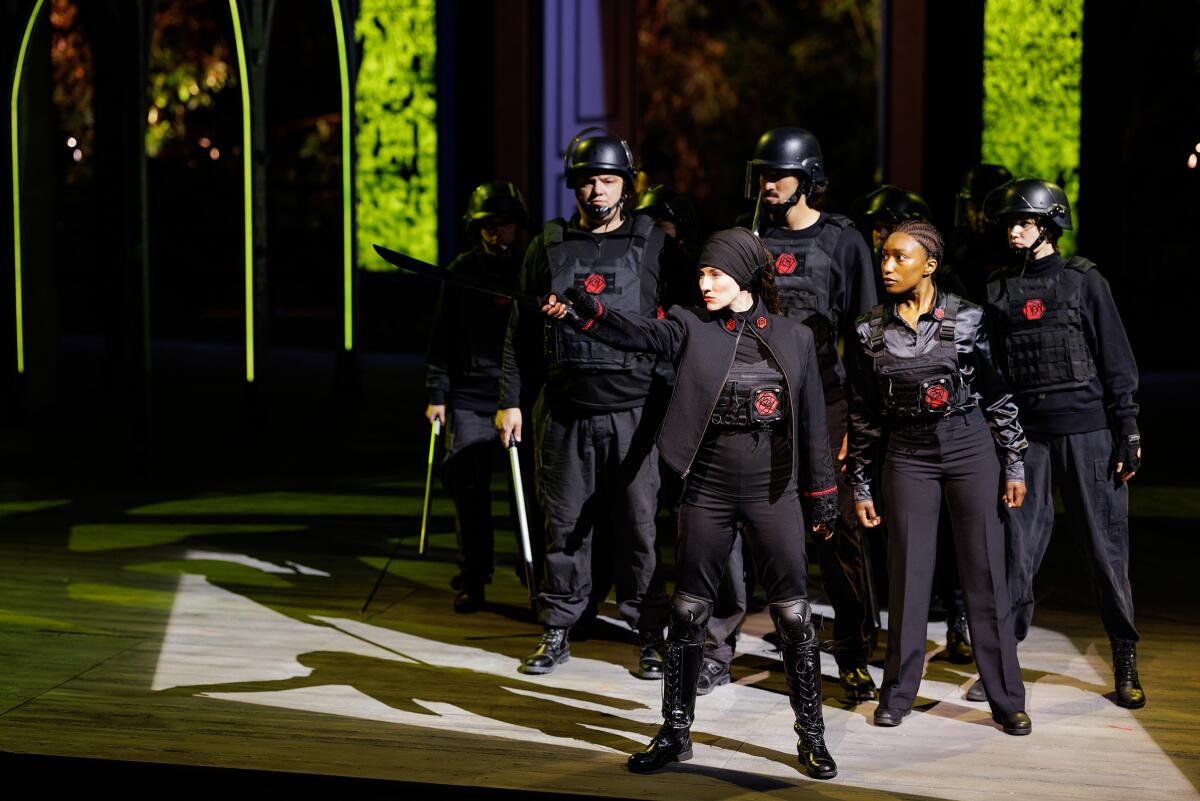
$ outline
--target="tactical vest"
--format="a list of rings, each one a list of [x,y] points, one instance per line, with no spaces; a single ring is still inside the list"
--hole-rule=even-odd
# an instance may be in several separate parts
[[[1016,390],[1022,392],[1048,392],[1078,387],[1087,384],[1097,375],[1097,367],[1083,328],[1080,301],[1081,288],[1087,272],[1096,265],[1080,257],[1071,257],[1062,270],[1051,276],[1022,276],[1009,271],[989,284],[989,301],[1002,311],[999,321],[1005,352],[1006,376]]]
[[[570,286],[597,297],[605,308],[625,313],[652,317],[656,315],[658,275],[648,276],[651,280],[643,281],[645,250],[655,223],[651,217],[640,215],[633,218],[632,231],[627,237],[629,243],[623,254],[615,259],[597,258],[592,242],[564,242],[566,220],[558,219],[547,222],[544,229],[544,240],[551,273],[551,287],[558,291]],[[630,368],[639,355],[619,351],[567,325],[546,325],[546,355],[558,364],[583,369],[606,371],[618,371]]]
[[[874,371],[886,416],[896,418],[924,418],[942,416],[968,401],[968,393],[961,377],[955,340],[956,318],[961,298],[947,294],[944,307],[934,310],[942,312],[938,333],[932,347],[915,357],[899,357],[888,350],[884,343],[884,305],[877,306],[872,310],[869,323],[868,355],[874,360]]]
[[[782,374],[775,366],[769,365],[735,366],[730,370],[710,419],[710,424],[717,427],[738,429],[771,428],[786,418],[788,401]]]
[[[831,308],[829,289],[833,264],[834,249],[842,232],[853,223],[842,215],[829,215],[822,225],[822,229],[816,237],[796,239],[770,235],[781,229],[773,229],[761,240],[775,257],[776,284],[779,290],[783,316],[796,316],[803,322],[816,313],[828,320],[831,331],[837,327],[837,312]]]

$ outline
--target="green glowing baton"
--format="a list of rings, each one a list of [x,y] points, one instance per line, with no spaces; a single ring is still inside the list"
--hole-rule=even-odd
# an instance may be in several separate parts
[[[419,548],[419,553],[423,555],[428,517],[430,508],[432,476],[437,439],[441,429],[441,421],[435,418],[432,422],[431,428],[429,452],[423,504]],[[398,540],[385,564],[381,570],[371,591],[364,602],[361,612],[365,613],[388,571],[390,565],[394,560],[400,546],[400,540]]]
[[[435,417],[431,424],[427,468],[424,491],[419,546],[419,554],[424,555],[428,517],[430,509],[432,478],[437,440],[441,430],[441,421]]]

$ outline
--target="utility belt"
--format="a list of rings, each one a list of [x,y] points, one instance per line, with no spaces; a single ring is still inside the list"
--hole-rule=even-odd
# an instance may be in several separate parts
[[[729,381],[724,386],[710,420],[712,426],[723,429],[746,430],[774,430],[784,425],[787,398],[784,386],[779,382],[745,383]]]

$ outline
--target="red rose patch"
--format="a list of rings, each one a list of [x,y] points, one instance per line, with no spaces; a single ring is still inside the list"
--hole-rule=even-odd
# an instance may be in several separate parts
[[[767,326],[768,322],[766,316],[759,316],[756,321],[756,325],[759,329],[763,329]]]
[[[785,275],[791,274],[795,270],[797,263],[795,256],[790,253],[781,253],[776,260],[775,267],[778,274]]]
[[[1041,299],[1032,299],[1026,301],[1023,308],[1023,314],[1026,319],[1031,321],[1041,319],[1045,311],[1045,305]]]
[[[736,322],[732,319],[727,319],[725,323],[725,327],[731,332],[735,330],[737,326]]]
[[[606,287],[606,283],[604,279],[601,275],[593,273],[587,276],[583,285],[584,289],[589,293],[595,295],[601,294]]]
[[[949,400],[949,392],[944,386],[938,385],[934,385],[927,388],[925,395],[925,403],[927,407],[932,410],[937,410],[947,407]]]
[[[754,406],[756,411],[760,416],[765,418],[770,417],[777,411],[779,404],[779,399],[777,394],[772,391],[763,391],[758,393],[754,401]]]

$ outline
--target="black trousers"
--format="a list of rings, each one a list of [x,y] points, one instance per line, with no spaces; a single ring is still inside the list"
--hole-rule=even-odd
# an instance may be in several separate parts
[[[874,616],[868,608],[867,576],[864,539],[858,530],[852,494],[844,475],[838,469],[835,473],[842,513],[831,539],[815,538],[816,554],[826,592],[834,609],[833,652],[840,667],[849,668],[865,663],[869,657],[875,635]],[[716,602],[705,647],[705,657],[729,665],[733,660],[737,634],[747,610],[749,587],[743,578],[745,566],[740,550],[734,549],[726,566],[727,578],[722,584]],[[826,416],[830,442],[835,458],[847,429],[847,401],[843,399],[826,406]]]
[[[1102,621],[1110,639],[1138,640],[1129,577],[1128,485],[1115,479],[1110,466],[1112,444],[1110,432],[1104,429],[1092,432],[1051,436],[1029,434],[1025,458],[1028,492],[1022,508],[1006,511],[1010,541],[1008,558],[1009,576],[1008,587],[1013,604],[1016,638],[1021,641],[1027,635],[1034,612],[1033,580],[1048,546],[1054,524],[1053,490],[1060,489],[1067,524],[1074,537],[1097,598]]]
[[[993,711],[1004,715],[1024,710],[1025,693],[1018,661],[1005,573],[1005,536],[1000,514],[1000,465],[991,433],[978,408],[965,415],[955,415],[928,425],[899,427],[890,432],[883,472],[884,519],[888,525],[890,586],[888,652],[879,705],[907,709],[913,705],[923,673],[928,615],[937,546],[938,518],[943,496],[950,515],[959,573],[963,586],[975,658]]]
[[[791,488],[774,499],[742,501],[689,492],[680,508],[676,561],[676,590],[711,602],[718,597],[718,589],[737,536],[737,524],[743,521],[746,541],[769,601],[778,602],[807,598],[807,562],[804,533],[807,529],[797,491]]]
[[[620,614],[636,630],[661,632],[667,624],[670,607],[654,538],[659,484],[657,451],[653,443],[655,420],[643,421],[643,408],[582,416],[559,413],[549,408],[543,396],[534,408],[538,499],[545,516],[545,568],[538,598],[539,617],[546,626],[569,627],[579,620],[587,607],[592,588],[592,551],[594,538],[604,538],[613,559],[613,577]]]

